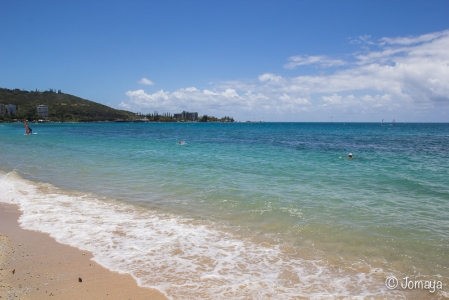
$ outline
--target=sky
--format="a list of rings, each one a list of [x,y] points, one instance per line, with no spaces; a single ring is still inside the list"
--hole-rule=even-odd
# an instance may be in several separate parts
[[[178,113],[184,110],[219,117],[230,116],[239,121],[340,122],[390,122],[449,122],[449,0],[411,0],[372,1],[328,0],[303,1],[283,0],[236,0],[133,1],[103,0],[53,1],[0,0],[0,87],[43,91],[51,88],[120,109],[143,113]]]

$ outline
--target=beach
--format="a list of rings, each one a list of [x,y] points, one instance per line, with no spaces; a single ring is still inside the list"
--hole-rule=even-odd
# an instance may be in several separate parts
[[[46,233],[27,230],[20,228],[18,220],[21,213],[16,205],[0,203],[0,272],[1,276],[0,289],[0,299],[48,299],[50,295],[58,299],[153,299],[158,300],[167,299],[162,293],[154,289],[139,287],[134,279],[128,274],[121,274],[108,270],[91,260],[92,256],[90,252],[80,250],[74,247],[58,243]]]

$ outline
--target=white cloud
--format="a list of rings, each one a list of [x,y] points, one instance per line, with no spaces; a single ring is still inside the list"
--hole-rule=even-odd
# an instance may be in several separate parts
[[[332,104],[342,104],[342,101],[343,97],[339,95],[335,94],[334,94],[330,96],[322,96],[322,99],[326,102]]]
[[[239,96],[234,89],[227,89],[221,94],[226,98],[238,98]]]
[[[170,93],[165,91],[161,90],[153,94],[147,94],[141,89],[134,91],[127,91],[126,94],[131,100],[128,104],[131,106],[141,108],[154,108],[154,107],[158,108],[170,105],[171,101],[170,96],[169,98]]]
[[[290,62],[285,65],[284,64],[284,68],[290,69],[294,69],[298,66],[315,64],[324,67],[328,67],[341,66],[346,64],[346,62],[340,59],[332,59],[328,57],[324,56],[303,56],[297,55],[299,56],[293,56],[289,58]]]
[[[147,85],[151,85],[151,86],[155,84],[150,80],[146,78],[142,78],[137,82],[140,84]]]
[[[119,107],[127,110],[131,108],[130,105],[124,102],[121,102],[119,105]]]
[[[278,97],[279,101],[280,100],[284,103],[288,103],[293,105],[296,104],[308,104],[310,103],[308,99],[304,98],[293,98],[285,93]]]
[[[374,45],[375,43],[371,40],[371,36],[369,35],[364,35],[362,36],[358,36],[358,37],[354,39],[350,38],[350,43],[353,44],[363,44]]]
[[[258,77],[259,81],[263,82],[267,82],[278,83],[282,81],[282,77],[281,76],[277,76],[273,74],[266,73],[266,74],[261,75]]]
[[[220,94],[209,90],[203,90],[203,92],[205,95],[209,95],[213,96],[211,95],[215,96]]]
[[[337,58],[333,59],[325,56],[293,56],[285,67],[294,68],[301,65],[314,64],[321,66],[339,66],[338,70],[321,74],[315,74],[289,77],[267,72],[253,79],[225,81],[212,84],[210,88],[201,90],[195,87],[181,88],[172,92],[162,90],[149,95],[142,90],[128,91],[129,101],[120,105],[138,109],[143,108],[174,111],[189,110],[201,113],[221,112],[228,115],[288,115],[294,116],[295,120],[320,120],[324,115],[344,116],[350,120],[364,121],[368,118],[383,118],[392,115],[397,119],[412,118],[419,121],[426,117],[428,121],[437,121],[433,116],[438,116],[438,121],[447,121],[447,114],[449,108],[449,46],[449,30],[413,37],[382,38],[377,42],[375,51],[365,50],[361,52],[346,55],[346,61]],[[372,44],[370,36],[362,36],[357,40]]]
[[[416,44],[425,42],[429,42],[436,39],[440,38],[443,35],[447,35],[449,34],[449,30],[446,30],[446,31],[431,33],[413,37],[414,36],[408,37],[399,37],[393,38],[385,37],[380,39],[381,44],[390,44],[409,45]]]

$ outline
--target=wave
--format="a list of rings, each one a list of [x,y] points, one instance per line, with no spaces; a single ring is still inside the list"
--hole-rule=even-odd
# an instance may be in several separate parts
[[[344,270],[323,260],[302,258],[295,254],[301,249],[293,249],[284,243],[271,244],[261,243],[240,236],[224,226],[159,212],[91,194],[67,191],[46,183],[38,183],[23,179],[17,172],[0,173],[0,201],[18,205],[23,213],[18,221],[23,228],[49,233],[55,240],[93,253],[93,260],[111,270],[131,274],[137,281],[139,285],[158,289],[171,299],[211,298],[254,299],[318,298],[325,297],[387,297],[391,299],[404,297],[401,291],[387,290],[383,283],[388,275],[378,268],[368,267],[366,271]]]

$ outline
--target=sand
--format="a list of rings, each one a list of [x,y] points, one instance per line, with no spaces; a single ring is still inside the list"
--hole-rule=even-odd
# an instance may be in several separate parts
[[[0,299],[147,299],[167,299],[162,293],[154,289],[139,287],[134,279],[128,274],[120,274],[109,270],[90,260],[93,256],[90,252],[82,251],[76,248],[58,243],[46,233],[22,229],[17,221],[21,213],[16,205],[0,203]]]

